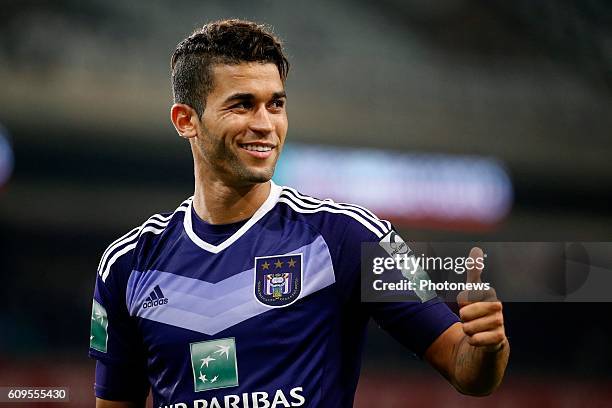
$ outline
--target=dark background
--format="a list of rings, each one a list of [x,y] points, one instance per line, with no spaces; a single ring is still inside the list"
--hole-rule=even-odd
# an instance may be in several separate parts
[[[93,285],[98,258],[110,242],[155,212],[171,210],[193,191],[192,164],[188,145],[177,137],[168,117],[170,104],[169,59],[175,44],[204,22],[218,18],[241,17],[269,23],[285,41],[292,65],[288,83],[289,141],[333,147],[367,147],[399,152],[486,156],[500,161],[509,174],[514,193],[511,211],[502,221],[483,229],[394,220],[405,238],[410,240],[503,241],[612,241],[612,5],[605,1],[542,1],[410,0],[306,2],[284,5],[278,2],[167,2],[159,0],[132,2],[0,1],[0,119],[15,156],[12,178],[0,190],[0,271],[0,385],[65,385],[71,387],[74,406],[91,406],[93,363],[86,358]],[[401,402],[434,405],[521,405],[535,401],[540,405],[602,405],[611,400],[612,367],[610,305],[602,303],[507,303],[504,310],[513,353],[505,382],[495,396],[479,400],[459,396],[438,376],[374,326],[370,332],[356,406],[398,406]]]

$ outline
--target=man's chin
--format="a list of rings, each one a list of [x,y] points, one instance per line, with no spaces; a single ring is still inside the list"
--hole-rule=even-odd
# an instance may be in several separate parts
[[[259,169],[255,170],[251,169],[246,169],[242,175],[241,179],[244,183],[248,184],[252,184],[265,183],[271,180],[273,175],[274,171],[273,169]]]

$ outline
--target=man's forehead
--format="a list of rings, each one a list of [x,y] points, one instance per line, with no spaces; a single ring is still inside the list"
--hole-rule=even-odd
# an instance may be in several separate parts
[[[226,64],[220,63],[212,65],[213,83],[213,88],[211,93],[218,94],[222,94],[239,92],[244,93],[252,93],[256,92],[273,93],[283,91],[284,87],[277,66],[272,63],[247,62],[238,64]]]

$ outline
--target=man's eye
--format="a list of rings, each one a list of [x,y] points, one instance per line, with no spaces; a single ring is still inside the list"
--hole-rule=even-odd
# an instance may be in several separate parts
[[[272,106],[276,108],[280,108],[284,107],[285,103],[285,101],[281,99],[277,99],[279,100],[275,100],[272,102]]]
[[[241,102],[236,104],[231,107],[233,109],[249,109],[251,106],[251,104],[247,102]]]

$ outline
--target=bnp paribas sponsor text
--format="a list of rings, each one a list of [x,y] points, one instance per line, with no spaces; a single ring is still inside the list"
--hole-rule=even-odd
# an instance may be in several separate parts
[[[473,269],[484,270],[486,254],[481,257],[459,257],[419,256],[404,254],[398,254],[390,257],[376,257],[372,259],[372,274],[381,276],[385,271],[399,270],[405,279],[392,282],[381,279],[375,279],[372,283],[374,291],[415,291],[432,290],[436,291],[475,290],[489,290],[491,285],[487,282],[456,282],[447,280],[436,282],[430,279],[414,279],[415,276],[423,276],[418,271],[433,271],[452,272],[458,275],[462,275],[467,271]]]
[[[273,394],[263,391],[238,394],[230,394],[220,397],[213,397],[209,399],[199,399],[188,402],[176,402],[171,404],[161,405],[158,408],[279,408],[284,407],[288,408],[305,406],[307,401],[303,393],[303,387],[294,387],[286,394],[283,390],[279,389]]]

